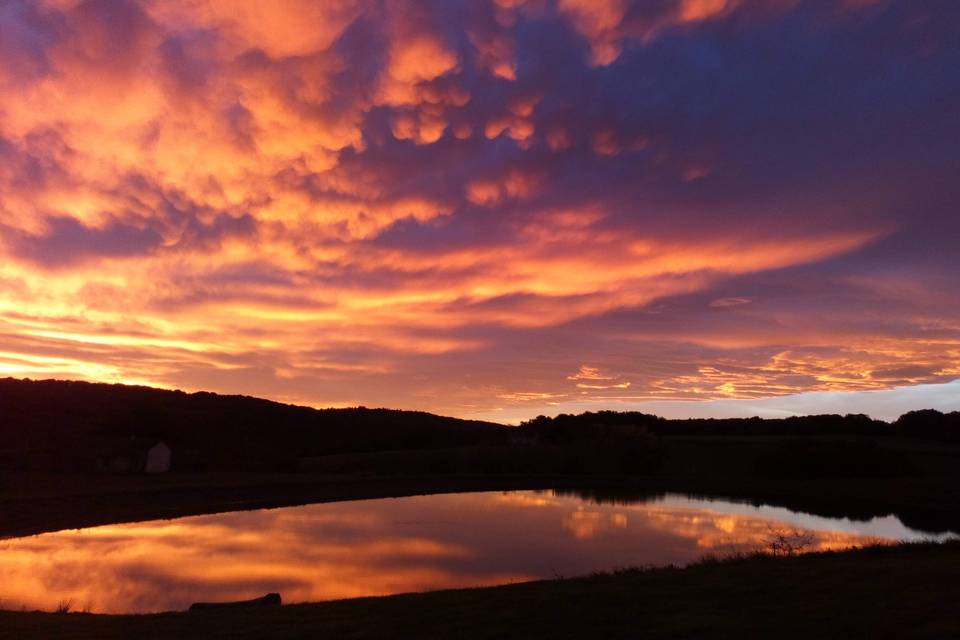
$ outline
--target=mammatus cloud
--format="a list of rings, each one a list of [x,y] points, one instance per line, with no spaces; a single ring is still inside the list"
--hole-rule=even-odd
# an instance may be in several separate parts
[[[860,391],[947,381],[960,377],[960,221],[956,166],[960,8],[948,1],[590,0],[393,1],[13,0],[0,9],[0,374],[89,378],[256,394],[316,405],[378,404],[459,414],[536,413],[570,403],[618,404],[665,400],[755,398],[813,391]]]

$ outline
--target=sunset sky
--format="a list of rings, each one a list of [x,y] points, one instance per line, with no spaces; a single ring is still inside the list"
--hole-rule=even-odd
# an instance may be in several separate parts
[[[671,416],[865,412],[885,418],[923,406],[960,410],[960,324],[960,2],[953,0],[94,0],[0,0],[0,376],[80,379],[254,395],[314,406],[388,406],[512,422],[532,416],[599,408],[648,410]]]

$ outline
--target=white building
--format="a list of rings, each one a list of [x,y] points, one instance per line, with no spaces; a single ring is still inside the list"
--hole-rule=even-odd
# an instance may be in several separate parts
[[[145,459],[144,470],[147,473],[165,473],[170,471],[172,450],[166,443],[159,441],[147,450]]]

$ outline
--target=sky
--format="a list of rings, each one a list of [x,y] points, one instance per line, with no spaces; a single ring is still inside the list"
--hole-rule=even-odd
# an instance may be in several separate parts
[[[960,3],[952,0],[143,0],[0,0],[0,376],[93,380],[253,395],[313,406],[387,406],[512,422],[542,414],[598,409],[647,409],[671,416],[863,412],[887,419],[914,407],[959,408],[960,338]]]

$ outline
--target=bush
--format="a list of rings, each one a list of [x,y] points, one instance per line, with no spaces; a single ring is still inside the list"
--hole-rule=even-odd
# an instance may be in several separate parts
[[[802,440],[784,444],[775,452],[757,460],[755,472],[764,477],[799,479],[841,477],[862,477],[881,478],[915,475],[918,471],[903,453],[882,448],[874,441],[852,441],[830,442]]]
[[[912,411],[901,416],[893,425],[898,435],[909,437],[915,437],[954,442],[960,441],[960,412],[953,412],[945,414],[936,410],[930,409],[926,410]]]

